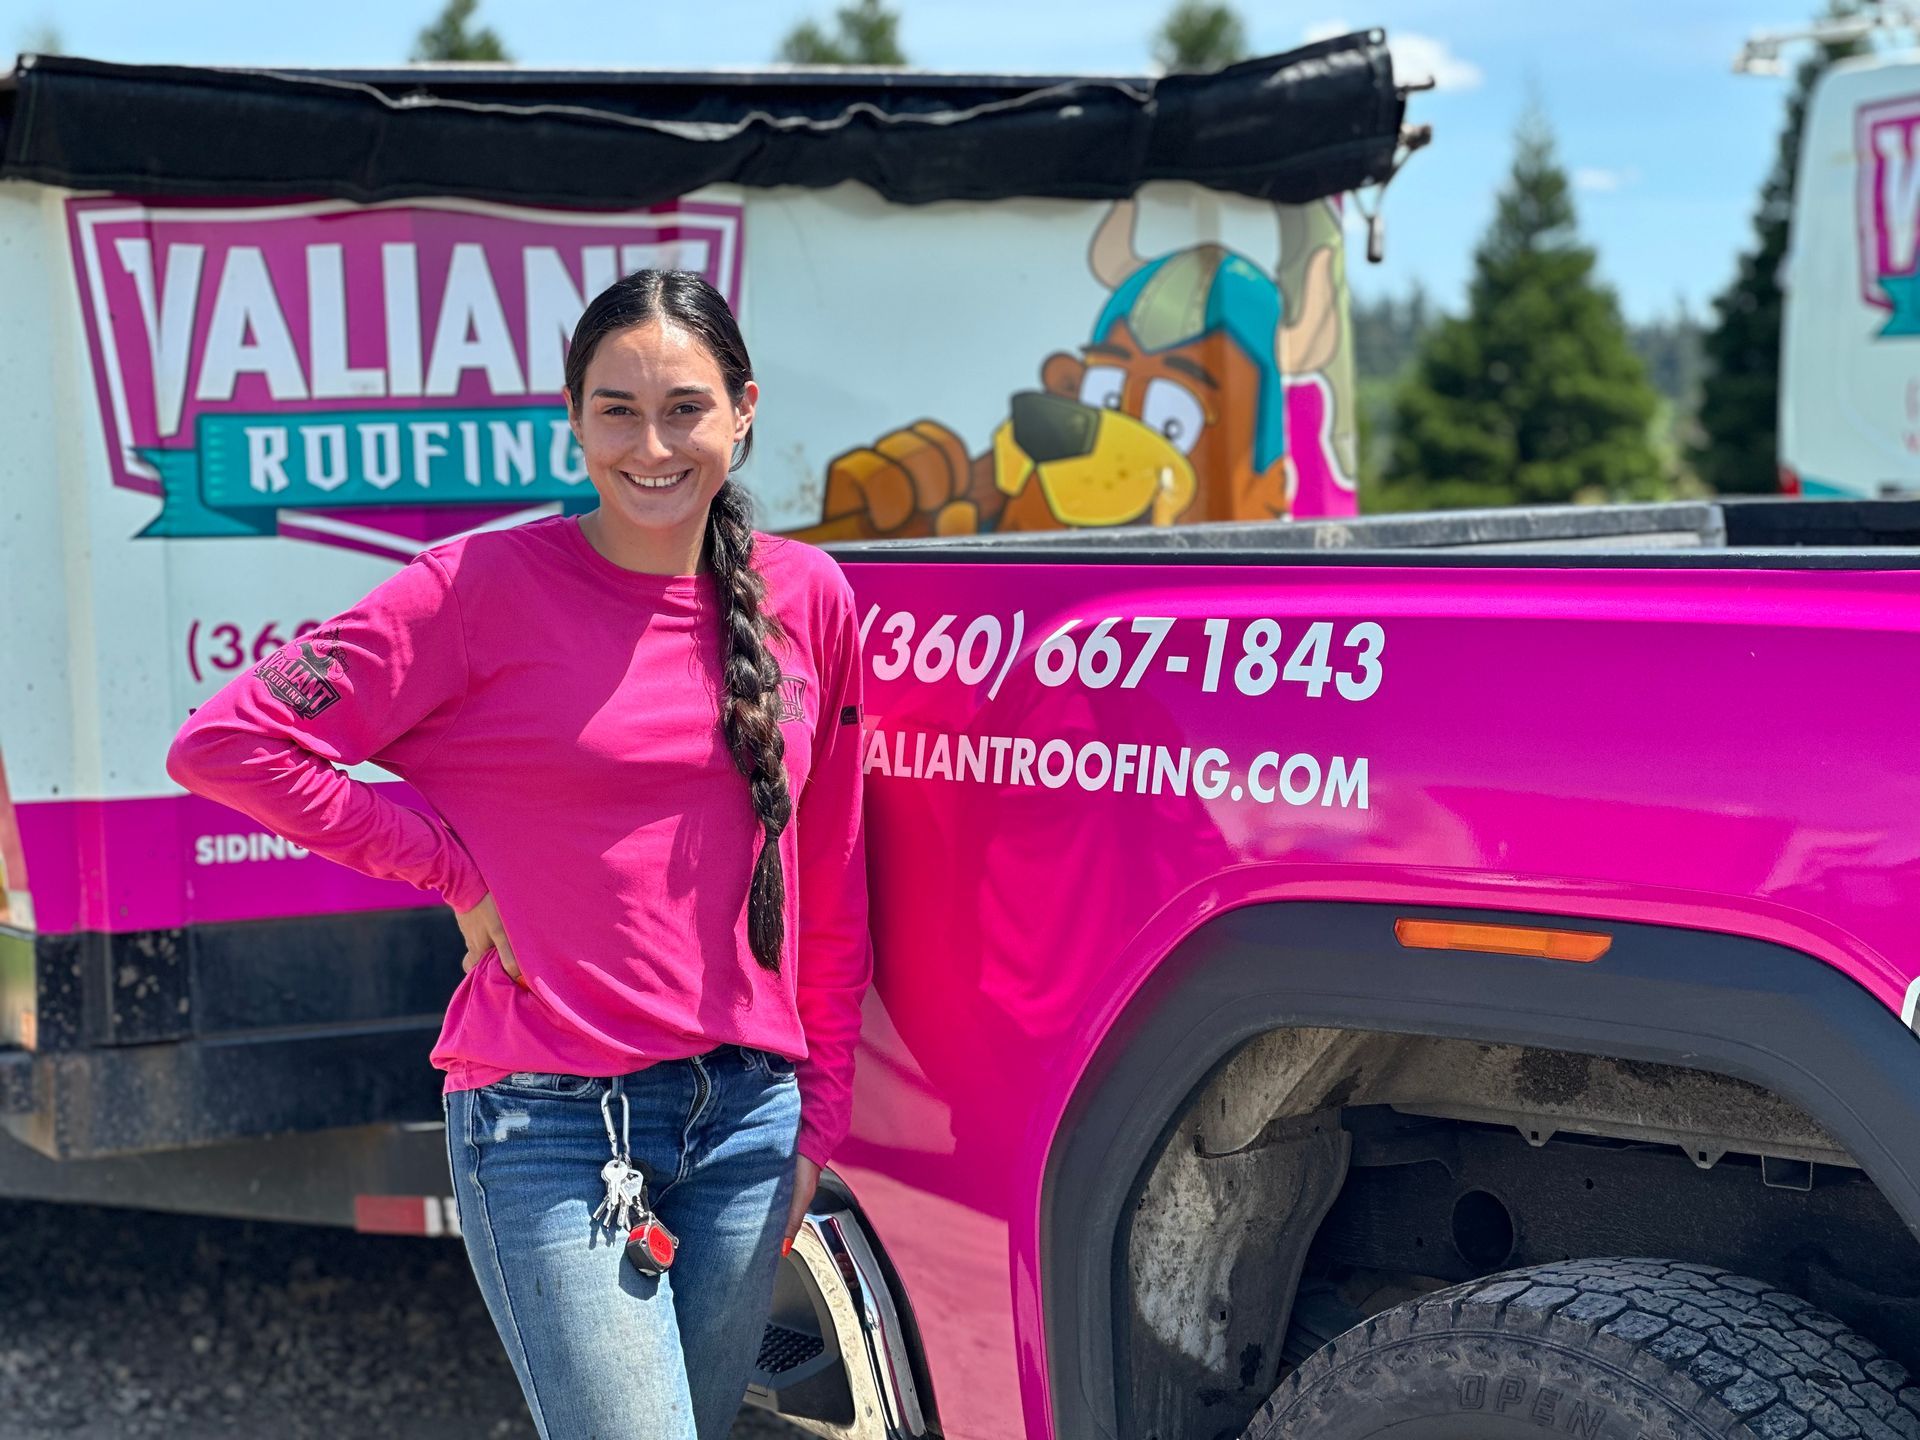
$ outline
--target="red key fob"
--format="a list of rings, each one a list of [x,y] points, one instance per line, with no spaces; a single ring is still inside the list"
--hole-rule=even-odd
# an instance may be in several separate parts
[[[641,1275],[657,1276],[663,1273],[671,1266],[677,1252],[677,1240],[658,1219],[649,1216],[630,1231],[625,1247],[626,1258]]]

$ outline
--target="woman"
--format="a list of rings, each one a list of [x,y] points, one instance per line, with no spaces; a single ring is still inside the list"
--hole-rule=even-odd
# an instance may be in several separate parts
[[[728,476],[747,455],[758,392],[739,328],[721,296],[693,274],[641,271],[596,297],[576,326],[566,365],[566,402],[599,508],[443,544],[201,707],[172,746],[169,774],[327,858],[440,893],[455,909],[468,952],[432,1061],[446,1072],[447,1141],[462,1229],[478,1281],[543,1438],[678,1440],[724,1436],[737,1410],[768,1312],[773,1276],[847,1122],[853,1048],[869,970],[860,804],[858,633],[846,580],[819,550],[752,532],[746,495]],[[414,784],[432,812],[403,807],[334,767],[371,759]],[[624,1257],[629,1229],[651,1215],[679,1244],[665,1273]]]

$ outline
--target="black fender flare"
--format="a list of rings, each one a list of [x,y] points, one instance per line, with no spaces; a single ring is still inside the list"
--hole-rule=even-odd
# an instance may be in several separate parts
[[[1328,902],[1280,902],[1237,908],[1203,924],[1168,955],[1108,1029],[1070,1100],[1049,1156],[1041,1196],[1040,1281],[1055,1435],[1064,1440],[1116,1435],[1116,1296],[1125,1276],[1114,1244],[1142,1170],[1195,1087],[1243,1041],[1276,1028],[1311,1026],[1480,1040],[1685,1066],[1746,1080],[1796,1104],[1857,1161],[1916,1237],[1920,1237],[1920,1039],[1862,986],[1825,961],[1784,946],[1736,935],[1523,912]],[[1608,954],[1591,963],[1404,948],[1392,924],[1400,916],[1601,930],[1615,937]]]

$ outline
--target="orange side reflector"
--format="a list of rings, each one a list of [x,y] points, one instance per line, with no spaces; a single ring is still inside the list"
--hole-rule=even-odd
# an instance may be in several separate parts
[[[1518,955],[1581,963],[1596,961],[1610,949],[1612,936],[1602,933],[1449,921],[1401,918],[1395,921],[1395,936],[1404,947]]]

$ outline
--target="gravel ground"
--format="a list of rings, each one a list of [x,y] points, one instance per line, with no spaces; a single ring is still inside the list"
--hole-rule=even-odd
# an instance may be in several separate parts
[[[457,1242],[360,1235],[309,1227],[196,1219],[129,1211],[0,1201],[0,1440],[158,1440],[281,1440],[531,1440],[536,1435]],[[731,1440],[798,1440],[802,1433],[757,1411],[744,1410]]]

